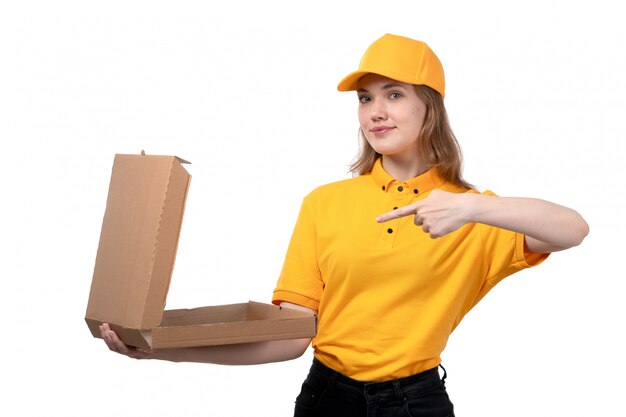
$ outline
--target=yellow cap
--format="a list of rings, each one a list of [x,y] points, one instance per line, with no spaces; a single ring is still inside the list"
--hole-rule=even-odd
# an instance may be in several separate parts
[[[369,46],[360,62],[359,69],[343,78],[337,87],[339,91],[347,91],[356,90],[358,81],[364,75],[372,73],[384,76],[402,82],[418,85],[427,85],[445,97],[445,81],[443,68],[438,58],[426,43],[397,35],[386,34]]]

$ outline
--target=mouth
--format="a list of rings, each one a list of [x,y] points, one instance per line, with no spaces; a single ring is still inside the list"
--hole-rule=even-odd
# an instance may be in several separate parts
[[[369,130],[372,132],[372,133],[378,136],[381,136],[395,128],[391,126],[377,126]]]

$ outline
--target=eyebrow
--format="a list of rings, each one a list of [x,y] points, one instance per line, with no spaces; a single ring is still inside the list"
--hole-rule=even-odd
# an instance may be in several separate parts
[[[402,85],[398,83],[390,83],[385,85],[381,88],[384,90],[387,90],[393,88],[401,88],[406,90],[406,88]],[[366,89],[364,88],[361,88],[357,89],[357,92],[370,92]]]

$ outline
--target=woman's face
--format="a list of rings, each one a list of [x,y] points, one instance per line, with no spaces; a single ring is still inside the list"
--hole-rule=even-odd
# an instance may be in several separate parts
[[[389,78],[375,74],[368,74],[360,79],[357,86],[359,105],[358,115],[361,129],[368,143],[380,154],[404,158],[409,157],[418,157],[417,145],[426,112],[426,105],[418,96],[413,85],[393,80]]]

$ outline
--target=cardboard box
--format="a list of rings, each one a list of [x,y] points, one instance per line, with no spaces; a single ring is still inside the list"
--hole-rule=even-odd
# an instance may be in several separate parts
[[[99,324],[108,322],[126,344],[147,349],[202,346],[312,337],[316,335],[316,316],[309,313],[251,301],[246,303],[165,311],[166,298],[173,270],[188,189],[191,177],[182,164],[189,163],[175,156],[148,156],[142,155],[116,155],[114,162],[85,320],[94,337],[100,337]]]

